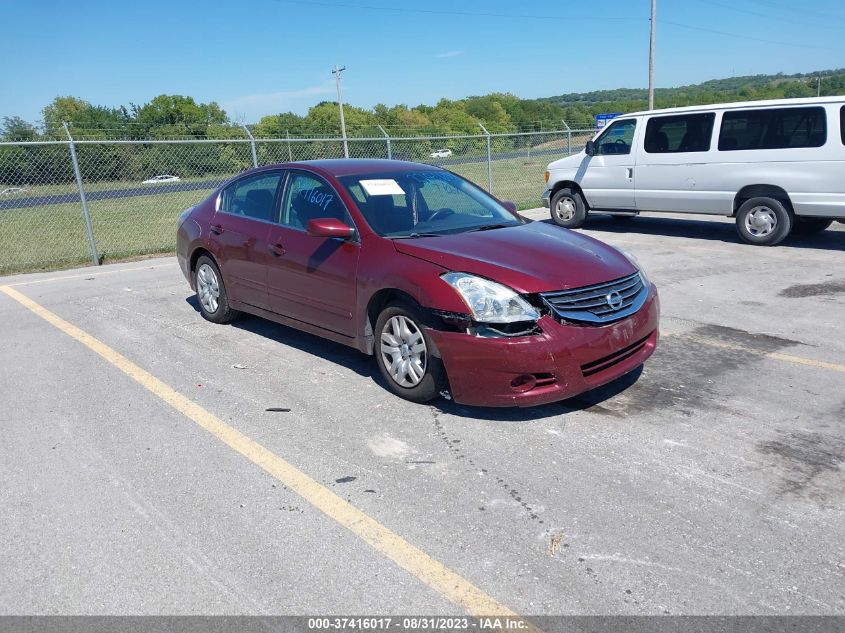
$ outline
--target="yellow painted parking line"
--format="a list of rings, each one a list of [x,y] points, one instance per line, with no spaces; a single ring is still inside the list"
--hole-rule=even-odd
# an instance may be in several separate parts
[[[102,275],[114,274],[126,272],[145,270],[152,270],[172,265],[168,264],[159,264],[157,265],[145,266],[129,268],[125,268],[116,270],[97,270],[83,274],[59,276],[12,283],[5,286],[8,287],[15,287],[43,283],[53,282],[72,279],[87,278],[92,277],[96,278]]]
[[[522,618],[454,571],[430,556],[340,497],[291,464],[220,419],[96,338],[58,316],[10,286],[0,286],[1,291],[64,333],[86,346],[167,404],[294,491],[316,508],[366,542],[383,555],[427,585],[451,602],[464,608],[470,615]],[[526,626],[523,630],[536,630],[525,621]]]
[[[676,334],[674,336],[709,346],[724,349],[742,352],[784,362],[840,372],[845,372],[845,365],[823,361],[816,360],[777,352],[769,352],[748,347],[699,336],[684,334]]]

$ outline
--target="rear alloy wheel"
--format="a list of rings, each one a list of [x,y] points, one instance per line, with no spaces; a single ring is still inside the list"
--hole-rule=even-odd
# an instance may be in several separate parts
[[[200,312],[205,319],[215,323],[222,324],[233,321],[240,315],[239,311],[230,308],[227,295],[219,269],[213,260],[207,256],[202,256],[196,261],[195,274],[195,283],[197,299],[200,306]]]
[[[795,220],[794,232],[799,234],[808,235],[822,232],[828,228],[832,223],[833,219],[796,217]]]
[[[740,207],[736,215],[736,224],[738,233],[742,240],[750,244],[770,246],[778,244],[789,235],[793,225],[793,215],[780,200],[767,197],[757,197],[745,201]]]
[[[550,203],[551,219],[559,226],[572,229],[579,228],[584,225],[587,214],[586,206],[581,194],[568,188],[564,188],[557,191],[552,197]]]
[[[431,353],[434,347],[425,331],[422,317],[418,310],[406,304],[392,304],[385,308],[378,317],[375,330],[377,336],[375,353],[378,366],[391,391],[404,398],[419,403],[426,402],[437,397],[446,386],[445,372],[441,360]]]

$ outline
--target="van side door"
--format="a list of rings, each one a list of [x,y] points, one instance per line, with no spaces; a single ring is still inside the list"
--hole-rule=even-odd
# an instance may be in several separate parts
[[[638,141],[638,127],[636,118],[615,119],[594,141],[595,155],[586,155],[576,174],[576,179],[579,183],[591,208],[598,210],[635,210],[634,170],[636,153],[633,148]]]
[[[711,213],[720,209],[719,193],[702,184],[708,180],[707,164],[713,161],[715,151],[711,154],[715,112],[698,112],[649,117],[645,122],[644,138],[638,151],[637,162],[636,199],[637,209],[641,211],[668,211],[702,213]]]

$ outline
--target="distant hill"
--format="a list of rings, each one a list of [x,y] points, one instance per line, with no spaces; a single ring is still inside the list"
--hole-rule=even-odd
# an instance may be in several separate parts
[[[845,68],[807,73],[741,76],[709,80],[702,83],[671,88],[656,88],[655,93],[655,107],[659,108],[722,102],[816,96],[817,92],[817,77],[821,76],[821,95],[845,95]],[[539,99],[567,109],[566,119],[575,123],[590,120],[595,113],[613,111],[630,112],[647,108],[647,89],[635,88],[619,88],[579,93],[568,93]]]

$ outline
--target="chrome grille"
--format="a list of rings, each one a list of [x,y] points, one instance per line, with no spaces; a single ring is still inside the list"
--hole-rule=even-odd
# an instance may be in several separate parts
[[[639,272],[620,279],[600,284],[567,290],[541,293],[540,296],[549,308],[560,318],[569,321],[597,324],[608,323],[629,316],[641,308],[648,294],[648,290]]]

